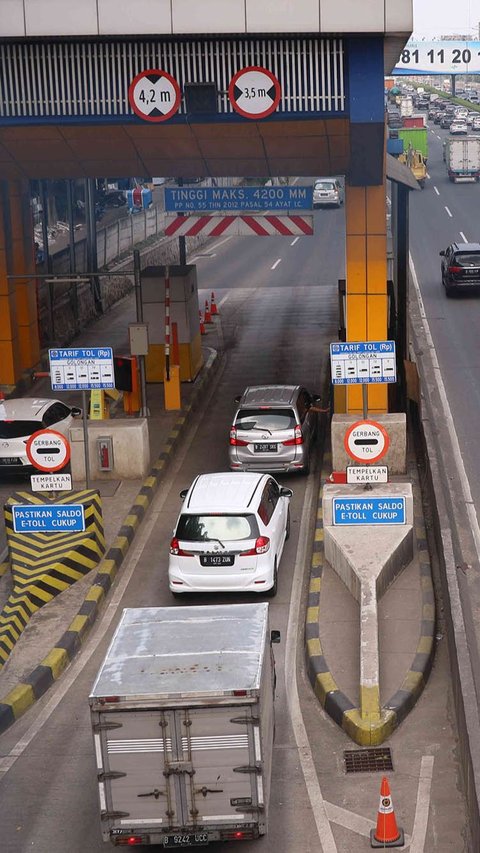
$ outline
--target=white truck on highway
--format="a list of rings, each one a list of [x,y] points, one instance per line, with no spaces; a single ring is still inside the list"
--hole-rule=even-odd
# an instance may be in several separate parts
[[[267,833],[273,745],[275,672],[271,644],[280,640],[279,632],[269,632],[267,603],[248,604],[134,608],[125,609],[89,696],[99,792],[102,838],[116,846],[159,845],[167,849],[206,845],[214,841],[253,839]]]
[[[413,103],[413,99],[411,95],[405,95],[401,97],[400,104],[400,113],[401,117],[409,117],[413,115],[414,107]]]
[[[452,182],[479,181],[480,177],[480,137],[468,136],[461,137],[450,137],[446,139],[444,149],[444,158],[446,165],[449,178]]]

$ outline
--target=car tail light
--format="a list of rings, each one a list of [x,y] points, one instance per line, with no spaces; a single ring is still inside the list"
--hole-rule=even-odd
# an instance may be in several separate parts
[[[237,432],[236,428],[232,426],[230,433],[230,440],[229,442],[231,446],[247,446],[249,442],[237,438]]]
[[[270,545],[270,541],[268,537],[261,536],[256,538],[255,546],[251,549],[244,551],[240,552],[239,556],[254,556],[265,553],[269,550]]]
[[[175,536],[171,541],[170,546],[170,554],[177,556],[181,556],[184,557],[189,556],[193,556],[193,552],[186,551],[180,548],[179,541]]]
[[[448,272],[451,273],[459,273],[461,272],[463,268],[459,266],[449,266],[448,268]]]
[[[287,446],[298,445],[302,445],[304,441],[300,425],[296,425],[294,429],[294,438],[283,441],[283,445]]]

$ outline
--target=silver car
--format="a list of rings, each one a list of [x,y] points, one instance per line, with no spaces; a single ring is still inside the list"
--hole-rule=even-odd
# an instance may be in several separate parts
[[[336,178],[320,178],[315,181],[313,192],[313,207],[332,206],[339,207],[343,202],[343,190],[340,181]]]
[[[231,470],[239,471],[282,472],[301,471],[308,474],[310,465],[310,456],[317,429],[317,415],[311,406],[321,401],[319,395],[311,395],[303,386],[287,385],[249,386],[241,396],[236,398],[239,406],[235,414],[230,432],[229,461]]]

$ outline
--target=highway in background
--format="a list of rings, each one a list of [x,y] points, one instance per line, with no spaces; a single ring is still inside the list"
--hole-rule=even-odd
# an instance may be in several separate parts
[[[250,382],[303,382],[313,391],[320,391],[326,375],[329,342],[338,336],[337,280],[344,277],[344,211],[328,210],[315,213],[315,238],[221,238],[195,255],[202,299],[214,289],[221,312],[221,325],[226,365],[175,460],[128,555],[113,596],[84,649],[57,685],[1,737],[1,755],[18,754],[9,771],[0,775],[3,853],[66,853],[94,853],[110,849],[101,841],[97,786],[87,698],[121,606],[170,606],[174,603],[167,587],[168,544],[180,505],[179,493],[197,473],[224,469],[235,396]],[[375,821],[381,773],[346,774],[343,752],[357,748],[320,708],[303,669],[303,630],[309,550],[317,504],[321,447],[317,464],[310,477],[295,476],[278,478],[295,490],[291,506],[292,532],[280,565],[279,592],[271,604],[271,624],[282,631],[282,644],[275,649],[277,665],[276,735],[269,835],[263,842],[242,842],[244,853],[257,853],[263,848],[281,853],[347,853],[370,850],[367,821]],[[398,820],[411,835],[417,813],[417,795],[422,757],[429,756],[433,770],[430,813],[426,800],[419,799],[430,818],[427,845],[418,844],[415,853],[463,851],[462,833],[465,822],[451,712],[450,677],[445,643],[440,642],[431,678],[417,706],[389,740],[395,768],[391,775]],[[31,728],[51,702],[52,714],[30,742]],[[296,652],[298,694],[303,718],[297,714],[293,673]],[[244,596],[208,597],[209,601],[239,601]],[[212,853],[232,850],[232,844],[212,845]],[[190,603],[202,603],[206,599],[193,595]],[[298,604],[299,620],[292,617]]]

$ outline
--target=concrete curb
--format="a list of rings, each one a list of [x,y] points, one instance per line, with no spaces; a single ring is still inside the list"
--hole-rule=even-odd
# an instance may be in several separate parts
[[[361,719],[359,710],[338,687],[322,652],[319,631],[320,597],[324,558],[324,538],[322,508],[322,486],[320,486],[310,576],[310,581],[305,630],[307,672],[315,694],[328,715],[359,745],[370,746],[381,744],[398,726],[413,707],[423,690],[432,667],[435,645],[435,603],[430,560],[423,517],[421,497],[419,486],[415,480],[414,485],[415,526],[417,554],[420,564],[422,595],[422,613],[421,634],[412,664],[401,685],[381,710],[381,719],[374,723]],[[325,482],[329,473],[325,466],[331,462],[331,454],[326,452],[320,482]]]
[[[49,653],[29,675],[4,697],[0,699],[0,735],[28,710],[49,688],[60,676],[71,662],[82,645],[101,608],[140,525],[164,475],[172,456],[172,452],[183,436],[190,422],[190,415],[199,407],[205,387],[213,379],[222,360],[213,349],[203,369],[203,374],[190,402],[180,414],[169,435],[162,451],[144,481],[117,535],[102,561],[95,579],[80,608],[67,630]]]

